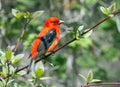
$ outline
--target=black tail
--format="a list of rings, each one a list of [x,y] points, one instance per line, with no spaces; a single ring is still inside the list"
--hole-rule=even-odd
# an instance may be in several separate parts
[[[31,70],[31,67],[33,60],[32,58],[30,61],[30,64],[28,66],[27,73],[28,75]]]

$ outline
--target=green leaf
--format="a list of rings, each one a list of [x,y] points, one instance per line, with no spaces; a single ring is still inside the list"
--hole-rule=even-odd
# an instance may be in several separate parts
[[[2,82],[1,80],[0,82],[0,87],[4,87],[3,83]]]
[[[12,63],[13,65],[18,63],[21,59],[22,58],[14,58],[12,61]]]
[[[80,31],[77,30],[77,32],[75,34],[76,39],[80,39],[81,35]]]
[[[10,79],[12,80],[9,80],[7,84],[8,84],[8,85],[14,81],[14,79]]]
[[[88,83],[92,81],[93,79],[93,73],[91,69],[88,73],[87,77],[87,81]]]
[[[18,85],[18,83],[14,82],[14,86],[12,87],[22,87]]]
[[[89,82],[92,83],[98,83],[103,82],[101,80],[97,79],[93,79]]]
[[[7,84],[6,83],[6,79],[0,78],[1,81],[0,82],[2,82],[3,85]],[[3,86],[3,87],[4,87],[5,86]]]
[[[111,5],[108,9],[109,9],[109,13],[113,13],[116,9],[116,7],[115,3]]]
[[[83,30],[84,26],[82,24],[80,27],[79,25],[77,32],[76,33],[76,37],[77,39],[81,38],[81,34]]]
[[[84,25],[82,25],[78,27],[78,29],[80,32],[84,29]]]
[[[2,72],[0,72],[0,76],[2,77],[6,77],[7,76],[6,73]]]
[[[12,58],[12,49],[11,51],[10,47],[7,47],[5,54],[6,59],[9,60]]]
[[[111,17],[115,16],[112,14],[107,15],[110,17]]]
[[[87,82],[87,78],[81,74],[79,74],[79,75],[83,80]]]
[[[33,19],[41,16],[42,15],[44,11],[37,11],[33,13],[32,16]]]
[[[26,74],[26,71],[24,70],[20,71],[16,74],[22,76]]]
[[[109,13],[109,9],[106,7],[101,6],[100,9],[101,10],[103,14],[108,15]]]
[[[36,78],[36,76],[34,72],[33,71],[29,74],[31,74],[33,78]]]
[[[19,19],[23,17],[26,19],[31,19],[31,13],[27,11],[28,12],[20,12],[19,10],[13,9],[12,8],[12,13],[15,17]]]
[[[17,15],[15,17],[19,19],[23,17],[23,12],[19,12],[15,14]]]
[[[9,74],[13,74],[15,71],[16,70],[15,67],[14,67],[11,65],[9,65]],[[8,70],[7,68],[7,72],[8,74]]]
[[[118,16],[119,15],[115,16],[115,20],[117,27],[119,34],[120,32],[120,25],[119,27],[120,23],[120,15]]]
[[[55,67],[53,63],[48,62],[49,65],[50,63],[50,66]]]
[[[41,77],[40,80],[47,80],[52,79],[52,77]]]
[[[41,69],[44,70],[44,66],[42,61],[41,61],[37,63],[35,67],[35,70]]]
[[[44,74],[44,70],[40,69],[37,69],[35,75],[36,73],[36,77],[40,77]]]
[[[82,37],[86,38],[90,37],[91,33],[92,35],[93,30],[90,30],[90,31],[83,35]]]
[[[33,79],[28,79],[29,82],[33,82],[35,80]]]
[[[17,9],[12,9],[12,13],[14,17],[15,16],[16,18],[16,14],[19,12]]]
[[[114,16],[112,14],[116,9],[116,7],[115,2],[114,4],[110,5],[112,6],[106,7],[101,6],[100,9],[102,12],[104,14],[111,17]]]
[[[43,61],[41,61],[37,63],[35,67],[35,73],[36,77],[41,77],[44,73],[44,66],[42,62]]]
[[[20,54],[16,55],[16,56],[12,58],[12,64],[16,64],[19,63],[24,56],[24,54]]]
[[[29,19],[31,19],[31,13],[29,12],[24,12],[23,14],[24,18]]]
[[[6,66],[4,64],[4,67],[2,67],[2,73],[3,71],[6,75],[8,71],[8,69],[6,67],[7,67],[7,63]]]
[[[0,49],[0,58],[2,55],[3,57],[5,53]]]

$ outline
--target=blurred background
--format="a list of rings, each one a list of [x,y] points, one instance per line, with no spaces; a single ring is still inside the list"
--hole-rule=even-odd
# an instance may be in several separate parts
[[[44,64],[45,72],[44,76],[49,76],[53,78],[50,80],[46,80],[40,83],[42,83],[46,85],[47,86],[40,86],[43,87],[80,87],[80,85],[84,84],[84,82],[78,74],[80,73],[81,74],[87,76],[87,74],[89,70],[93,70],[94,76],[94,78],[99,79],[101,79],[103,82],[120,81],[120,36],[119,21],[120,17],[118,16],[108,20],[99,26],[95,29],[90,37],[90,38],[78,40],[70,44],[66,47],[62,49],[58,52],[48,58]],[[100,10],[100,6],[108,6],[116,2],[117,8],[116,10],[120,8],[117,4],[120,4],[120,0],[0,0],[0,49],[6,49],[7,45],[14,46],[17,42],[18,38],[19,38],[21,33],[21,29],[24,24],[24,21],[20,20],[19,20],[12,15],[11,10],[13,8],[17,9],[21,11],[27,11],[32,12],[30,13],[40,10],[45,12],[38,19],[31,21],[27,28],[21,44],[18,49],[16,54],[21,53],[25,50],[30,49],[32,43],[36,36],[42,28],[44,23],[46,19],[52,16],[56,16],[65,21],[65,22],[61,27],[61,39],[59,44],[58,47],[63,45],[64,44],[68,41],[73,39],[74,37],[71,31],[78,28],[79,26],[84,25],[85,29],[86,29],[92,26],[100,20],[106,17]],[[21,80],[25,80],[27,81],[25,77]],[[26,87],[28,86],[23,86]]]

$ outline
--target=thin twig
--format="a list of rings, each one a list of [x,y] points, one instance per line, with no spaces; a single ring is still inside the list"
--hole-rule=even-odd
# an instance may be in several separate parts
[[[90,28],[85,30],[81,35],[82,36],[88,32],[94,29],[101,24],[105,22],[104,21],[108,20],[108,19],[112,17],[109,16],[101,20],[93,26]]]
[[[18,48],[23,37],[25,32],[25,30],[27,26],[30,22],[31,20],[30,19],[26,19],[26,21],[22,29],[21,35],[14,49],[13,50],[14,54]]]
[[[108,82],[104,83],[100,83],[92,84],[88,84],[83,87],[86,87],[96,86],[109,85],[120,85],[120,82]]]
[[[116,10],[113,14],[112,12],[113,16],[108,16],[105,18],[101,20],[93,26],[92,27],[85,30],[81,35],[82,36],[88,32],[94,29],[98,26],[103,23],[107,20],[114,16],[117,16],[115,15],[120,14],[120,10],[117,11]]]

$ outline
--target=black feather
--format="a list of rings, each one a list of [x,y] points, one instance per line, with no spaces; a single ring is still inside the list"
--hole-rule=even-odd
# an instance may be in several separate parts
[[[30,61],[30,65],[29,63],[27,70],[27,73],[28,75],[31,69],[31,67],[33,60],[32,58]]]
[[[44,47],[44,50],[48,49],[53,42],[56,36],[56,31],[53,29],[49,31],[46,35],[41,38],[41,42],[38,48],[38,52],[42,51],[40,50],[42,49],[43,50]]]

